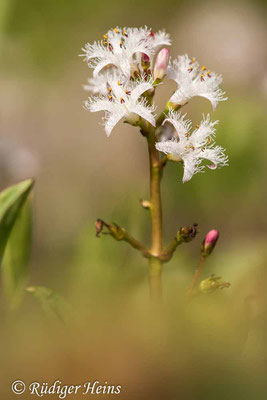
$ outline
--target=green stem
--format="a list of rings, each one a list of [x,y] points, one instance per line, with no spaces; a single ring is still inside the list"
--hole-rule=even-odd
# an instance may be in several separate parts
[[[156,125],[157,127],[161,126],[163,121],[165,120],[166,116],[170,110],[178,111],[182,106],[182,105],[175,104],[168,102],[164,110],[158,117],[156,121]]]
[[[161,262],[158,258],[153,257],[149,259],[149,277],[150,293],[151,299],[155,304],[160,303],[161,303],[162,297],[162,292],[161,271]]]
[[[182,238],[178,237],[179,238],[175,238],[163,252],[161,255],[161,259],[163,262],[167,262],[171,260],[176,249],[179,245],[183,243],[183,242]]]
[[[162,218],[161,199],[160,188],[161,172],[159,154],[155,146],[156,141],[155,132],[154,130],[149,130],[147,137],[149,154],[150,172],[150,210],[151,220],[152,240],[150,254],[151,252],[152,257],[149,261],[150,275],[150,292],[153,300],[160,300],[162,292],[161,287],[161,262],[159,258],[162,250]]]
[[[142,253],[144,257],[148,258],[151,256],[149,251],[143,244],[128,233],[125,228],[122,228],[115,223],[111,224],[109,224],[102,220],[98,219],[99,220],[101,224],[107,228],[109,232],[102,232],[105,233],[109,233],[115,240],[120,241],[124,241],[131,245],[134,248],[138,250]],[[102,227],[101,230],[102,231]]]

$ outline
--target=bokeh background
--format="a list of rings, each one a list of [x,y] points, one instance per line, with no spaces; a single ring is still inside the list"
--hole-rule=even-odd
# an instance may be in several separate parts
[[[68,384],[99,380],[122,385],[121,399],[193,399],[241,400],[266,397],[267,350],[266,243],[267,234],[266,221],[267,70],[266,27],[267,2],[262,0],[145,1],[49,0],[0,0],[1,92],[0,189],[30,176],[36,177],[34,196],[34,231],[29,284],[49,287],[65,299],[72,310],[71,322],[64,326],[56,321],[47,319],[35,297],[27,293],[19,309],[9,314],[4,309],[1,324],[1,398],[13,399],[9,384],[18,377],[29,383],[35,380],[53,383],[57,378]],[[172,36],[171,56],[187,53],[224,76],[223,86],[229,98],[213,114],[209,102],[198,97],[183,109],[196,124],[204,113],[210,112],[212,119],[219,119],[217,142],[228,150],[230,167],[197,175],[187,184],[181,184],[182,168],[172,163],[166,167],[163,183],[164,231],[166,242],[172,238],[179,227],[198,222],[200,233],[193,242],[180,247],[171,262],[163,268],[164,316],[153,311],[149,303],[146,261],[125,244],[115,242],[109,237],[96,238],[94,224],[97,217],[125,226],[134,235],[148,243],[150,231],[148,214],[140,207],[138,200],[148,196],[148,165],[146,142],[137,129],[121,123],[107,140],[98,114],[90,114],[81,107],[86,95],[82,87],[91,73],[79,55],[84,44],[101,38],[109,28],[116,26],[149,26],[155,30],[165,28]],[[213,294],[200,296],[187,303],[184,296],[198,261],[200,245],[206,232],[214,228],[219,229],[221,235],[215,251],[206,263],[203,278],[213,273],[232,283],[231,287]],[[156,97],[158,108],[162,107],[175,87],[169,83],[159,89]]]

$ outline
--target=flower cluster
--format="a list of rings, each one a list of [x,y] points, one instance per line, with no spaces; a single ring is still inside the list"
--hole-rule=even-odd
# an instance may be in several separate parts
[[[201,123],[191,132],[191,128],[192,124],[190,120],[185,120],[185,115],[181,116],[181,114],[174,111],[169,111],[168,117],[164,120],[163,124],[168,123],[172,124],[176,133],[176,138],[169,140],[156,143],[156,148],[168,155],[171,160],[185,163],[184,164],[184,171],[183,182],[189,181],[195,173],[203,171],[204,167],[205,166],[201,165],[203,160],[207,160],[212,163],[207,165],[210,169],[215,169],[219,166],[227,165],[228,158],[224,154],[223,148],[214,144],[215,134],[215,129],[214,127],[219,121],[211,122],[210,120],[210,116],[204,117]]]
[[[116,27],[103,35],[103,40],[92,44],[86,44],[83,50],[83,55],[89,67],[93,69],[93,77],[88,79],[88,84],[83,87],[93,93],[84,104],[86,109],[92,112],[104,111],[104,124],[106,133],[108,137],[117,123],[122,119],[131,124],[141,126],[144,120],[159,131],[169,131],[172,125],[172,137],[156,143],[156,149],[167,154],[169,159],[184,163],[184,173],[183,182],[190,180],[195,173],[203,171],[203,160],[209,160],[208,168],[214,169],[218,166],[227,165],[228,158],[224,154],[224,150],[219,146],[215,145],[215,126],[217,122],[211,122],[209,115],[190,133],[192,123],[176,111],[184,105],[194,96],[201,96],[207,98],[215,109],[220,101],[226,100],[224,93],[219,86],[222,81],[222,77],[209,70],[204,66],[200,67],[195,58],[190,59],[186,54],[173,61],[169,61],[169,51],[165,46],[171,45],[170,36],[163,31],[155,33],[146,27],[142,28],[122,28]],[[155,108],[153,101],[156,86],[162,82],[165,77],[176,81],[177,88],[167,103],[165,113],[161,114],[162,118],[156,119],[154,114]]]
[[[142,66],[142,60],[145,65],[153,57],[158,49],[162,46],[171,44],[169,37],[169,35],[164,32],[155,33],[147,28],[121,28],[117,27],[104,34],[102,42],[96,42],[92,45],[88,43],[83,50],[89,66],[94,69],[93,76],[95,77],[104,69],[108,66],[115,68],[123,75],[128,78],[140,69],[146,69],[146,65]]]

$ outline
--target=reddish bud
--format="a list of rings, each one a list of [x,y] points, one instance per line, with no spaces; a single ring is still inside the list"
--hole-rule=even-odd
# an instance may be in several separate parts
[[[169,51],[167,48],[163,48],[158,54],[156,60],[154,70],[154,80],[161,80],[163,79],[167,69],[169,60]]]
[[[206,257],[206,256],[210,255],[215,247],[217,241],[219,237],[219,231],[214,229],[214,230],[209,231],[204,240],[202,246],[201,252],[202,256]]]

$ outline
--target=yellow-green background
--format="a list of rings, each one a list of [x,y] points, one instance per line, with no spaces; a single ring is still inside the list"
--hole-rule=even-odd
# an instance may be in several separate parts
[[[236,400],[264,399],[267,394],[265,383],[267,370],[266,269],[266,121],[267,76],[266,23],[267,4],[263,1],[178,1],[0,0],[1,91],[1,128],[0,147],[8,148],[0,162],[0,189],[31,175],[36,178],[34,201],[34,234],[29,284],[48,286],[66,298],[73,308],[74,318],[65,326],[47,320],[35,299],[28,293],[20,309],[8,314],[2,304],[1,341],[1,398],[14,399],[9,387],[12,380],[20,378],[29,383],[35,380],[52,383],[57,379],[71,383],[99,380],[123,385],[122,394],[115,398],[129,399]],[[187,53],[224,76],[223,87],[229,97],[214,113],[208,101],[198,97],[183,109],[196,124],[204,113],[211,112],[211,118],[220,120],[217,131],[217,142],[226,148],[230,160],[228,168],[196,175],[189,183],[181,184],[182,167],[171,163],[166,167],[162,186],[165,243],[172,238],[179,227],[198,222],[200,233],[194,241],[179,248],[171,262],[164,267],[163,276],[165,312],[163,317],[155,318],[148,299],[147,268],[146,261],[125,244],[115,242],[109,237],[95,238],[94,222],[97,217],[117,222],[148,243],[149,239],[149,215],[138,205],[138,199],[148,197],[148,168],[146,142],[137,129],[120,123],[108,140],[101,125],[101,115],[89,113],[82,108],[82,101],[87,98],[82,86],[91,72],[79,56],[84,43],[100,39],[107,30],[115,26],[149,26],[155,30],[165,28],[172,36],[171,56]],[[213,273],[232,283],[230,288],[211,295],[197,297],[188,303],[183,297],[198,261],[200,245],[206,231],[217,228],[221,235],[215,251],[206,263],[203,278]],[[176,87],[169,83],[160,88],[156,98],[160,109]],[[21,148],[28,156],[16,161]],[[85,396],[69,396],[71,400],[80,399]]]

